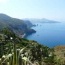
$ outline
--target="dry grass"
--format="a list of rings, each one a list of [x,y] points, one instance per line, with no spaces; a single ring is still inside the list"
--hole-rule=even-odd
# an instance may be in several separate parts
[[[53,49],[55,50],[54,54],[55,53],[57,60],[60,59],[60,62],[64,64],[65,62],[65,46],[57,46]]]

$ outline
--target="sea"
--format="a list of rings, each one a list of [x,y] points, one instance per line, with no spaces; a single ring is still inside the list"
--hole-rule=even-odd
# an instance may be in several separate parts
[[[26,39],[33,40],[34,40],[41,44],[52,48],[53,47],[61,45],[65,45],[65,23],[64,22],[56,23],[47,23],[35,22],[37,23],[33,23],[37,26],[33,26],[32,29],[33,29],[37,32],[27,36]]]

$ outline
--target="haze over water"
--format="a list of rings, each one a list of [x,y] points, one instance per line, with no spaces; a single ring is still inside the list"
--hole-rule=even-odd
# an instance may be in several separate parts
[[[42,44],[47,46],[52,47],[59,45],[65,45],[65,23],[61,22],[63,23],[34,23],[39,26],[33,27],[34,30],[36,30],[36,33],[33,34],[26,37],[26,38],[30,40],[34,40]]]

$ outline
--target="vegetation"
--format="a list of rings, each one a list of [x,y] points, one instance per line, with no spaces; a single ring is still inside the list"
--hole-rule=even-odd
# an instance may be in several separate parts
[[[2,29],[4,30],[0,31],[1,35],[0,33],[0,65],[64,65],[64,63],[62,63],[63,58],[62,61],[60,56],[59,59],[56,53],[56,49],[55,48],[53,49],[46,46],[44,46],[40,44],[35,41],[28,40],[23,38],[21,38],[14,34],[11,30],[7,29]]]

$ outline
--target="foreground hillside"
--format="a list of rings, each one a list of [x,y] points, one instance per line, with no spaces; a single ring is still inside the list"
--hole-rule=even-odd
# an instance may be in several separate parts
[[[60,55],[59,57],[57,56],[61,53],[59,49],[58,54],[57,53],[57,48],[56,47],[53,49],[46,46],[44,46],[40,44],[35,41],[24,39],[22,37],[22,39],[12,32],[12,31],[8,29],[4,29],[0,31],[0,65],[65,65],[65,63],[61,62],[62,61]]]

